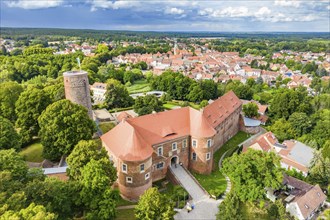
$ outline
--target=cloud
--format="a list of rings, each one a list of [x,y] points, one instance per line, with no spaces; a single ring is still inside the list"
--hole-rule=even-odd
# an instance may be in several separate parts
[[[56,7],[62,5],[64,1],[62,0],[20,0],[16,1],[6,1],[5,4],[9,7],[13,8],[32,9],[36,9],[49,8]]]
[[[184,14],[185,11],[182,9],[178,9],[180,8],[172,7],[174,8],[169,8],[165,9],[165,14],[177,15],[181,15]]]
[[[271,10],[267,7],[262,7],[255,13],[255,17],[262,17],[267,16],[271,14]]]
[[[203,9],[198,11],[198,14],[204,16],[216,18],[223,17],[235,18],[238,17],[245,17],[249,16],[249,10],[247,7],[243,7],[243,6],[241,7],[228,7],[221,10],[215,10],[211,8],[209,8]]]
[[[293,7],[298,8],[300,6],[301,2],[296,0],[275,0],[274,4],[278,6],[289,7]]]

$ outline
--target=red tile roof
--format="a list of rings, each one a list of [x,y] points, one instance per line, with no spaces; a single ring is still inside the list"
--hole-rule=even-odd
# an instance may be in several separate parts
[[[130,161],[138,161],[143,160],[151,156],[153,152],[152,146],[170,140],[190,135],[197,138],[204,137],[213,137],[216,133],[214,127],[232,113],[236,109],[241,105],[240,101],[233,92],[229,92],[211,104],[205,107],[204,111],[199,111],[192,108],[188,107],[142,116],[135,118],[129,118],[123,121],[113,129],[101,136],[101,138],[107,150],[123,160]],[[210,123],[215,119],[216,123]]]

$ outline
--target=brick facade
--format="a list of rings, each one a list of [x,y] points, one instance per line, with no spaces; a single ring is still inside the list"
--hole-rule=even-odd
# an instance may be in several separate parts
[[[136,200],[143,194],[145,190],[152,186],[152,182],[166,178],[168,171],[168,167],[175,164],[181,164],[188,169],[201,174],[211,174],[213,167],[213,155],[219,148],[239,131],[239,121],[242,105],[237,97],[231,93],[218,100],[205,112],[186,108],[129,119],[124,122],[122,122],[109,132],[101,137],[103,145],[117,168],[118,176],[118,184],[120,191],[124,198]],[[150,148],[145,147],[147,139],[152,143]],[[141,164],[144,164],[144,172],[141,172]],[[135,137],[131,140],[126,141],[127,137]],[[146,173],[151,173],[147,180]],[[150,126],[145,128],[141,126]],[[131,158],[126,160],[122,158]]]

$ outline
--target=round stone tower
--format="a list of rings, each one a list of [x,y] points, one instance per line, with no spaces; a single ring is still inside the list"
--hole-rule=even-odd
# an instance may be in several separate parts
[[[63,73],[64,80],[65,94],[66,99],[70,100],[74,103],[79,104],[87,108],[89,117],[93,119],[92,111],[92,107],[90,93],[89,82],[88,78],[87,73],[86,71],[68,71]]]

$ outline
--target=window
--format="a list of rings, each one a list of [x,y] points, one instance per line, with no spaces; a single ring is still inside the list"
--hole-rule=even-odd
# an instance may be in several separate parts
[[[197,147],[197,140],[192,139],[194,140],[192,140],[192,145],[193,147]]]
[[[206,160],[210,160],[211,158],[211,153],[210,152],[206,154]]]
[[[172,151],[178,150],[177,149],[177,143],[175,142],[173,143],[172,144]]]
[[[197,156],[195,152],[193,152],[192,155],[192,160],[196,161],[197,160]]]
[[[162,156],[163,154],[163,147],[158,147],[157,152],[158,156]]]
[[[184,149],[185,148],[187,147],[187,140],[186,139],[184,140],[183,141],[182,145]]]
[[[161,162],[157,164],[156,167],[158,169],[163,169],[164,165],[164,162]]]
[[[212,139],[208,139],[207,142],[207,147],[211,147],[212,145]]]
[[[145,180],[149,179],[150,177],[150,173],[149,172],[145,174]]]
[[[140,171],[141,173],[145,171],[145,167],[144,164],[141,164],[140,167]]]
[[[127,173],[127,165],[126,164],[122,164],[122,172]]]
[[[131,177],[126,177],[126,183],[132,183],[133,182],[133,178]]]

